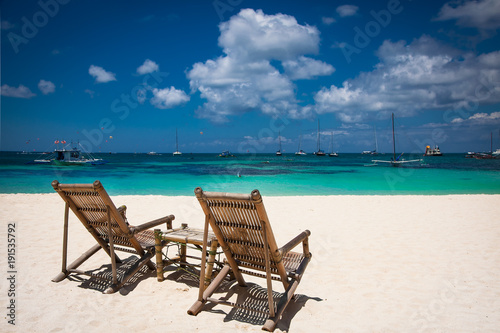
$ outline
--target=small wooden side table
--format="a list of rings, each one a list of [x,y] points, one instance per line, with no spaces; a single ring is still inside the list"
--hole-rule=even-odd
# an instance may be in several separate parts
[[[187,224],[182,224],[182,228],[170,229],[166,231],[162,231],[159,229],[155,229],[155,244],[156,256],[157,278],[160,282],[164,280],[164,267],[177,262],[182,267],[190,265],[187,261],[187,245],[190,244],[199,247],[203,251],[207,250],[202,248],[203,246],[203,237],[204,231],[201,229],[188,228]],[[205,288],[209,283],[212,275],[217,249],[219,245],[216,236],[209,231],[207,241],[207,247],[209,247],[209,254],[205,272]],[[179,243],[181,244],[179,256],[172,258],[163,259],[163,248],[172,242]]]

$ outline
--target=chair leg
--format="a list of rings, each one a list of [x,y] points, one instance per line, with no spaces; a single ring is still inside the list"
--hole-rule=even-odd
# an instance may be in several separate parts
[[[113,293],[117,291],[132,277],[145,265],[146,265],[155,254],[154,251],[148,251],[150,252],[146,252],[144,256],[142,257],[133,265],[130,268],[124,275],[123,279],[118,283],[114,283],[109,286],[104,292],[105,294],[109,294]]]
[[[278,302],[275,315],[270,317],[261,329],[268,331],[273,331],[277,323],[288,304],[291,299],[295,297],[295,291],[298,286],[305,271],[309,262],[310,262],[312,256],[310,253],[309,257],[303,259],[296,271],[296,276],[288,286],[285,292]]]
[[[214,293],[223,281],[225,277],[229,272],[231,268],[227,263],[217,276],[207,288],[204,292],[202,298],[196,301],[191,307],[188,311],[188,314],[197,316],[196,315],[199,313],[209,297]]]
[[[70,274],[71,270],[75,269],[77,268],[93,255],[102,248],[99,244],[96,244],[88,250],[81,255],[81,256],[68,266],[64,268],[63,268],[62,272],[52,279],[53,282],[59,282],[63,280]]]
[[[274,316],[272,316],[267,320],[262,328],[264,330],[272,332],[285,309],[289,303],[289,302],[294,295],[296,289],[299,283],[297,280],[295,280],[291,283],[286,291],[280,299],[276,308],[276,312]]]

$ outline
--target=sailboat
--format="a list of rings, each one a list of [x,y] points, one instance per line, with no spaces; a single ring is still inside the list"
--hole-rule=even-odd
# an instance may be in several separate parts
[[[376,132],[376,128],[374,126],[374,130],[375,146],[375,150],[366,150],[362,152],[362,154],[373,155],[378,155],[378,145]]]
[[[279,137],[278,135],[279,145],[279,149],[276,153],[277,156],[282,156],[281,147],[281,141],[280,130],[279,133]]]
[[[421,159],[409,160],[405,160],[401,159],[401,158],[404,153],[401,153],[396,159],[396,151],[395,153],[396,145],[395,141],[394,122],[394,113],[392,113],[392,126],[393,146],[393,156],[390,161],[384,160],[372,160],[373,163],[387,163],[395,167],[401,166],[402,164],[422,161]]]
[[[317,151],[313,153],[317,156],[326,156],[326,155],[320,148],[320,125],[319,120],[318,118],[318,123],[317,140]]]
[[[177,127],[176,130],[176,151],[174,152],[173,153],[174,156],[178,156],[183,154],[178,150],[178,138]]]
[[[490,152],[488,153],[477,153],[473,154],[473,157],[476,159],[493,159],[497,158],[498,155],[496,153],[498,152],[493,153],[493,147],[492,132],[490,135]]]
[[[301,148],[301,136],[302,138],[301,134],[299,137],[299,141],[298,150],[299,151],[295,152],[295,155],[307,155]]]
[[[337,154],[339,153],[333,152],[333,132],[331,132],[331,136],[330,151],[329,156],[332,157],[336,157],[340,156]]]

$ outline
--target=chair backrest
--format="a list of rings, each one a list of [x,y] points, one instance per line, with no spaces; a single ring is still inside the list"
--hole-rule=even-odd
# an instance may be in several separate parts
[[[195,189],[195,193],[226,256],[232,257],[238,266],[266,273],[266,258],[269,259],[271,273],[280,276],[272,276],[276,280],[286,279],[281,258],[281,254],[277,247],[259,190],[254,190],[250,195],[215,192],[205,192],[199,187]],[[241,271],[244,273],[253,274],[248,271]]]
[[[92,184],[60,184],[57,180],[53,180],[52,185],[76,216],[100,244],[109,242],[109,228],[108,219],[111,223],[111,234],[114,245],[119,246],[124,246],[129,248],[133,248],[139,253],[143,254],[143,249],[132,233],[124,219],[105,190],[100,181],[96,181]]]

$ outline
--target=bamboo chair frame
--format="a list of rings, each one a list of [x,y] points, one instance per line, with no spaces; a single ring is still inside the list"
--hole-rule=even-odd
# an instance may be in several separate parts
[[[104,278],[76,269],[102,248],[111,258],[112,274],[111,283],[103,292],[108,294],[116,292],[146,264],[149,269],[156,270],[155,264],[150,260],[155,254],[155,239],[154,232],[150,228],[166,223],[167,229],[172,229],[172,221],[176,218],[171,215],[136,226],[130,226],[126,220],[126,206],[116,207],[100,182],[96,180],[93,184],[60,184],[57,180],[53,180],[52,186],[65,202],[63,241],[62,270],[52,281],[59,282],[63,280],[72,273],[86,275],[96,278]],[[98,243],[85,252],[71,264],[67,265],[68,231],[68,221],[70,209]],[[138,255],[140,259],[125,272],[119,281],[117,274],[117,264],[123,263],[114,251],[122,251]]]
[[[272,332],[294,293],[312,256],[309,251],[308,238],[311,234],[309,230],[305,230],[281,248],[277,246],[259,190],[254,190],[250,195],[213,192],[205,192],[199,187],[195,189],[195,194],[205,214],[204,242],[206,242],[209,225],[212,229],[226,257],[226,262],[222,270],[207,288],[203,289],[205,257],[202,257],[202,262],[199,294],[198,299],[187,312],[191,315],[197,315],[207,301],[212,303],[228,305],[246,310],[262,312],[261,310],[211,297],[224,280],[227,274],[233,274],[240,286],[247,286],[242,274],[247,274],[267,279],[268,309],[269,316],[262,329]],[[272,280],[282,281],[285,291],[276,306],[273,299]],[[302,242],[302,254],[290,251]]]

